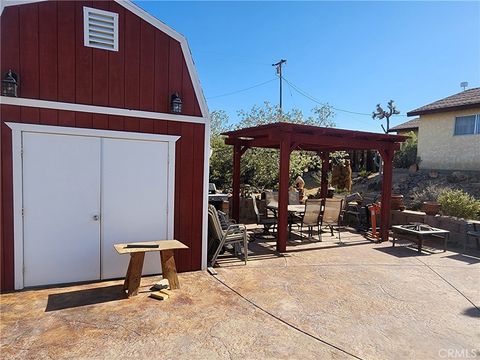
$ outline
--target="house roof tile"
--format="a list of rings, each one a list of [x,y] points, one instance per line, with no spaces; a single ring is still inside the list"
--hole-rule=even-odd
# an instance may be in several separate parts
[[[420,121],[420,120],[418,117],[398,125],[389,129],[388,132],[395,132],[400,130],[404,131],[407,130],[411,130],[418,129]]]
[[[407,115],[410,116],[449,111],[472,108],[475,107],[480,106],[480,87],[476,88],[470,89],[442,99],[408,112]]]

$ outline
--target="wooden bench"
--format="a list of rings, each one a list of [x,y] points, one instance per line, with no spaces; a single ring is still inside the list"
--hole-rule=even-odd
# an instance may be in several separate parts
[[[130,260],[124,283],[123,289],[127,291],[128,297],[137,295],[140,284],[144,260],[145,252],[159,251],[163,278],[168,279],[170,287],[173,290],[179,288],[179,284],[174,257],[174,250],[179,249],[188,249],[188,247],[182,243],[176,240],[158,240],[160,241],[139,242],[123,244],[115,244],[114,247],[119,254],[130,254]]]

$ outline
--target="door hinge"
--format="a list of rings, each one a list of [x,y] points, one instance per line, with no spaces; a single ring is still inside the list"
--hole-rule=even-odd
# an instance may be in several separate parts
[[[22,218],[24,216],[25,212],[24,208],[22,208],[21,212]]]

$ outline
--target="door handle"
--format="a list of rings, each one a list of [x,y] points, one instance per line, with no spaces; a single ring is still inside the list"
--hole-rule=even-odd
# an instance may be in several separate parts
[[[94,214],[92,218],[94,221],[98,221],[100,217],[98,217],[100,216],[96,214],[95,215]]]

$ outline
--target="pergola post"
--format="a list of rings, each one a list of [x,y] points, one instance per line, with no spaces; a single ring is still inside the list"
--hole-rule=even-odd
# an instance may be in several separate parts
[[[382,188],[381,209],[381,227],[380,231],[381,235],[381,241],[388,241],[389,232],[390,214],[392,187],[393,158],[394,153],[394,149],[385,149],[380,151],[384,165],[383,166]]]
[[[322,161],[321,174],[321,182],[320,197],[325,199],[328,193],[328,181],[329,161],[329,152],[323,151],[320,156]]]
[[[240,145],[234,145],[233,158],[233,171],[232,178],[233,176],[232,193],[232,218],[239,222],[240,196],[240,164],[241,160],[242,150]]]
[[[280,145],[280,164],[279,185],[278,208],[278,219],[277,242],[277,252],[286,252],[286,248],[288,236],[288,214],[289,192],[289,171],[291,147],[291,139],[290,134],[285,134],[282,138]]]

